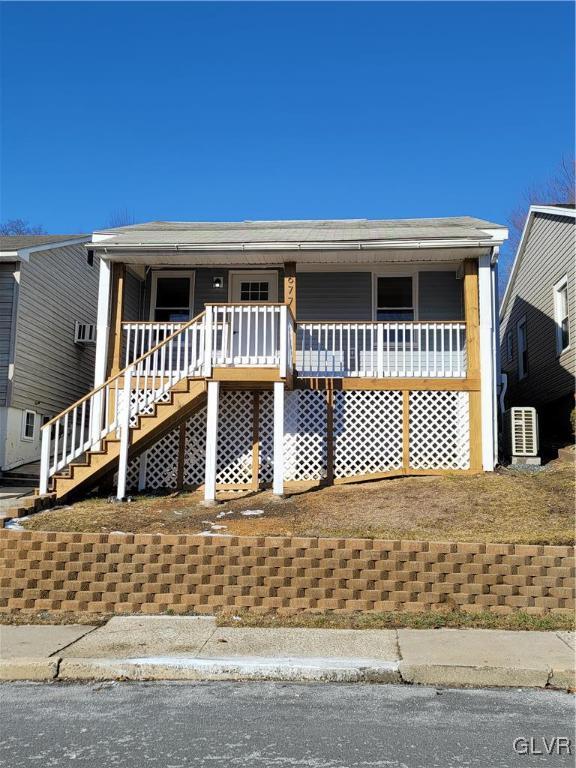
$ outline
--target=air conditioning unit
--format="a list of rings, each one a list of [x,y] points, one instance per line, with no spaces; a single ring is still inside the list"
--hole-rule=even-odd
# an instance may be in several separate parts
[[[506,449],[513,463],[540,464],[540,459],[538,455],[539,446],[538,433],[538,419],[536,409],[532,407],[512,407],[504,413]]]
[[[74,342],[77,344],[96,344],[96,324],[88,323],[77,321],[75,323]]]

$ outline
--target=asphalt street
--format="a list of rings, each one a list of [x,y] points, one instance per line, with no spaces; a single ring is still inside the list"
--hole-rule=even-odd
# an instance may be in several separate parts
[[[380,768],[445,768],[469,766],[484,768],[574,766],[574,698],[566,693],[543,690],[452,690],[410,686],[353,684],[207,683],[115,683],[91,684],[4,683],[0,687],[1,706],[0,765],[9,768],[67,766],[94,768],[141,768],[148,765],[163,768]],[[570,738],[573,754],[564,746]]]

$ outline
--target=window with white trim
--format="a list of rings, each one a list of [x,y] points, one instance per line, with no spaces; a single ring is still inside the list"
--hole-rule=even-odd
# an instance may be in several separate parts
[[[506,358],[508,362],[511,362],[513,358],[513,336],[512,331],[508,330],[506,334],[505,345],[506,343]]]
[[[526,317],[522,317],[517,323],[516,329],[517,333],[517,350],[518,360],[517,364],[518,378],[520,380],[525,378],[528,374],[528,356],[527,333],[527,326]]]
[[[21,438],[25,441],[33,441],[35,437],[36,413],[30,410],[24,410],[22,417],[22,425]]]
[[[556,329],[556,349],[558,356],[569,347],[570,342],[569,333],[569,316],[568,285],[567,276],[564,276],[554,287],[554,305]]]
[[[380,321],[414,321],[413,277],[409,276],[378,276],[377,281],[377,312],[376,319]]]

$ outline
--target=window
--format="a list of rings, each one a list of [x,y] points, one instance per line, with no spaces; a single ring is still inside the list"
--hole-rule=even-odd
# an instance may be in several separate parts
[[[33,441],[35,437],[35,433],[36,413],[33,411],[25,410],[23,414],[22,421],[22,432],[21,434],[22,440],[29,441]]]
[[[240,301],[257,302],[263,301],[265,302],[269,300],[269,282],[267,281],[260,282],[242,281],[240,284]]]
[[[513,358],[513,336],[512,331],[507,331],[506,336],[506,358],[508,362],[511,362]]]
[[[152,276],[151,320],[162,322],[184,322],[190,319],[192,315],[194,274],[189,272],[176,271],[154,272]]]
[[[410,321],[414,319],[413,282],[412,277],[405,276],[403,277],[378,277],[377,282],[377,320],[392,321]]]
[[[556,330],[556,346],[557,354],[559,355],[568,348],[570,343],[569,332],[569,313],[567,276],[564,276],[554,287],[554,303]]]
[[[517,322],[517,336],[518,372],[518,379],[520,380],[525,378],[528,374],[528,360],[527,337],[527,325],[525,317]]]

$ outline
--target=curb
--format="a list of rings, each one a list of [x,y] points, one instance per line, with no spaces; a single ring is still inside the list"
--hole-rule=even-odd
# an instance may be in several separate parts
[[[20,657],[22,658],[4,659],[0,659],[0,680],[4,681],[25,680],[54,680],[58,675],[59,665],[61,660],[60,657],[44,657],[40,658],[36,657]]]
[[[549,688],[573,691],[576,687],[576,672],[572,669],[564,670],[517,668],[423,664],[416,665],[401,661],[382,661],[378,659],[354,658],[341,659],[333,658],[301,657],[274,658],[270,657],[228,657],[214,658],[192,657],[107,658],[20,658],[0,660],[0,681],[34,680],[39,681],[65,680],[70,681],[130,680],[134,681],[159,680],[172,681],[262,681],[299,682],[380,683],[410,684],[457,688],[476,687],[521,688]]]
[[[131,680],[272,680],[288,682],[347,682],[402,683],[398,662],[385,662],[375,659],[341,659],[296,657],[290,658],[246,657],[218,658],[158,657],[154,658],[100,659],[68,658],[61,661],[58,678],[69,680],[105,680],[121,678]]]

